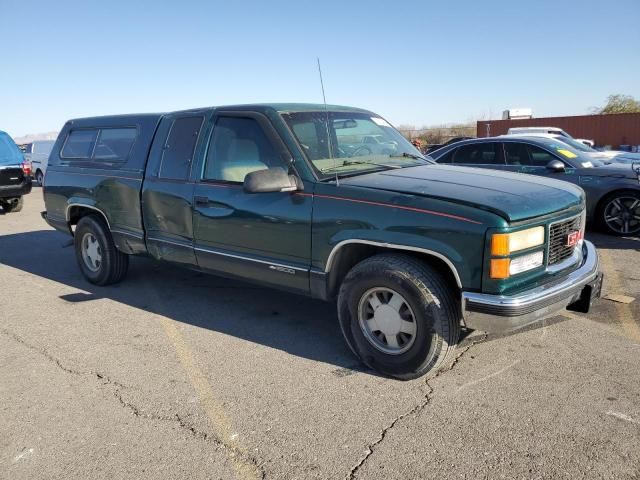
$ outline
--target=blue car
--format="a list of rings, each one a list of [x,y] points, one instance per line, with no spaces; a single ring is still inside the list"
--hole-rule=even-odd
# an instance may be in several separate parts
[[[30,165],[25,161],[22,153],[9,135],[0,130],[0,206],[5,213],[21,211],[23,204],[23,196],[30,193],[32,187]]]
[[[461,141],[439,149],[429,154],[432,159],[439,163],[515,172],[542,176],[570,182],[583,188],[587,196],[587,221],[614,235],[635,235],[640,233],[640,172],[635,166],[618,163],[610,163],[599,160],[563,142],[549,138],[509,135],[497,137],[480,138]]]

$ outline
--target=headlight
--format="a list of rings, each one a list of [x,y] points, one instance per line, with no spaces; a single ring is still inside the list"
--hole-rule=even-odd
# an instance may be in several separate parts
[[[545,241],[545,228],[542,226],[532,228],[510,233],[500,233],[492,235],[491,240],[491,255],[494,257],[504,257],[512,255],[514,253],[544,245]],[[544,259],[544,252],[540,250],[511,258],[492,258],[490,261],[490,277],[493,279],[506,279],[513,275],[537,268],[543,265]]]
[[[523,255],[513,258],[506,258],[492,259],[490,265],[490,277],[494,279],[505,279],[517,274],[543,266],[544,256],[543,250]]]
[[[516,252],[544,244],[545,238],[545,230],[543,226],[536,227],[511,233],[504,233],[494,234],[491,239],[491,252],[492,256],[504,256]]]

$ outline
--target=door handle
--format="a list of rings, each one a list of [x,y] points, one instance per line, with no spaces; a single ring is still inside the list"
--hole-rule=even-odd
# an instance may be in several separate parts
[[[208,205],[209,203],[209,198],[205,196],[194,196],[194,203],[197,205]]]

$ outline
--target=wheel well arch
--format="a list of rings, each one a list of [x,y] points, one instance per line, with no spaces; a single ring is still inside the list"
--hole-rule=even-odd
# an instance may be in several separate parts
[[[67,223],[70,229],[72,225],[76,225],[81,218],[88,215],[96,214],[101,217],[104,221],[108,229],[111,230],[109,222],[106,216],[103,211],[98,208],[89,205],[81,204],[68,204],[66,210],[66,214],[65,214]]]
[[[446,256],[431,250],[408,246],[382,243],[362,240],[347,240],[337,244],[330,253],[325,269],[327,276],[327,292],[329,297],[335,296],[343,280],[351,268],[365,259],[381,253],[394,253],[407,255],[427,263],[436,269],[454,289],[461,291],[462,287],[460,276],[455,266]]]

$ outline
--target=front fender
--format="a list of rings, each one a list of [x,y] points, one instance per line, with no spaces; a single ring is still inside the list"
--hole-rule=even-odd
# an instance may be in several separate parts
[[[416,235],[395,235],[392,242],[384,231],[344,231],[340,232],[332,238],[330,244],[332,246],[324,266],[325,273],[329,273],[341,248],[347,245],[359,244],[370,245],[390,250],[407,251],[416,252],[435,257],[443,261],[449,266],[458,286],[462,289],[462,274],[465,270],[465,265],[462,255],[451,246],[437,240],[427,238]]]

